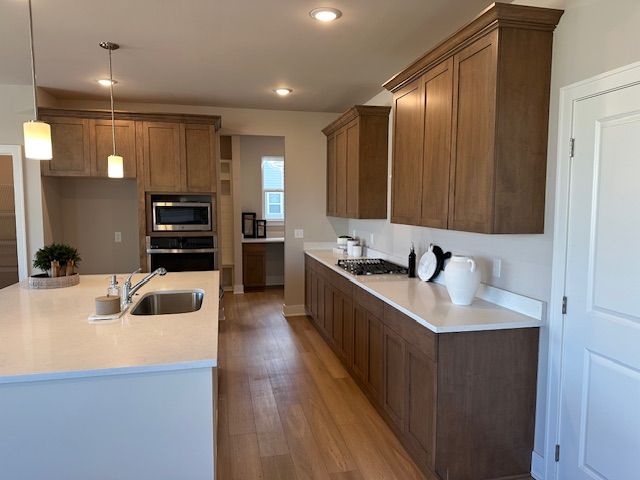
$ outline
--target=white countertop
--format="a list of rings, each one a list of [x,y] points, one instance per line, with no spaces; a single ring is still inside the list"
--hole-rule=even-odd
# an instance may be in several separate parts
[[[0,384],[5,383],[124,373],[133,373],[217,366],[219,272],[172,272],[162,277],[156,277],[138,291],[133,304],[145,293],[150,291],[200,289],[205,292],[201,309],[191,313],[150,316],[135,316],[127,312],[118,320],[89,323],[87,317],[95,312],[95,297],[105,295],[110,275],[97,275],[81,276],[79,285],[67,288],[44,290],[29,289],[24,282],[0,290]],[[141,279],[144,274],[137,274],[132,283]]]
[[[284,237],[268,237],[266,238],[244,238],[242,239],[242,243],[284,243],[285,240]]]
[[[387,275],[355,276],[336,266],[338,259],[347,257],[335,255],[331,250],[308,250],[304,252],[348,279],[353,283],[404,313],[435,333],[440,333],[538,327],[542,325],[539,320],[513,311],[478,298],[469,306],[459,306],[452,304],[445,287],[434,283],[421,281],[417,278],[411,279],[404,275]]]

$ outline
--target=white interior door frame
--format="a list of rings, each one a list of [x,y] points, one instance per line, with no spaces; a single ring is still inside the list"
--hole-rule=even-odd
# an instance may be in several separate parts
[[[557,462],[555,462],[555,448],[559,441],[559,436],[563,343],[563,328],[564,316],[561,312],[566,280],[566,266],[568,246],[568,220],[571,166],[570,159],[571,148],[570,141],[573,129],[573,115],[575,102],[640,83],[640,61],[627,66],[607,72],[583,81],[561,88],[559,103],[559,128],[557,154],[556,190],[552,276],[549,323],[549,353],[548,376],[547,415],[545,450],[545,480],[557,479]]]
[[[19,280],[23,280],[29,275],[27,242],[26,221],[26,212],[24,186],[23,153],[21,145],[0,145],[0,155],[10,155],[12,160],[14,187],[14,195],[16,219],[16,236],[18,267],[18,276]]]

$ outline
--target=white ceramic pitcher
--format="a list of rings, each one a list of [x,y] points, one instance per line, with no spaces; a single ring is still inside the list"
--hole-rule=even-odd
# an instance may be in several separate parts
[[[444,271],[445,284],[452,302],[457,305],[469,305],[472,303],[480,283],[481,273],[472,257],[454,255],[451,258]]]

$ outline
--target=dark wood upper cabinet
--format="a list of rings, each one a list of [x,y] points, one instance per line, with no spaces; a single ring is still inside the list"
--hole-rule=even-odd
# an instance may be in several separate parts
[[[108,156],[112,154],[113,150],[112,135],[112,120],[102,119],[91,120],[92,149],[91,150],[92,161],[91,168],[91,176],[96,177],[108,177]],[[115,120],[115,129],[116,153],[123,157],[124,169],[124,178],[136,178],[136,145],[135,122],[130,120]]]
[[[394,125],[393,148],[391,222],[416,225],[420,224],[421,205],[419,201],[422,195],[423,147],[422,143],[423,127],[423,107],[421,83],[419,79],[410,83],[395,93],[394,98]]]
[[[182,162],[183,180],[183,190],[187,192],[215,192],[217,179],[216,144],[216,136],[214,127],[209,125],[187,124],[183,124],[181,133],[184,137],[184,161]]]
[[[70,117],[53,117],[42,115],[41,120],[50,124],[52,140],[52,160],[40,163],[42,175],[49,176],[91,176],[91,129],[90,120],[82,118]]]
[[[558,10],[497,3],[488,8],[474,20],[413,63],[386,83],[384,87],[394,92],[395,115],[391,222],[484,233],[543,233],[550,78],[553,32],[563,12]]]
[[[181,177],[182,173],[181,162],[182,153],[180,139],[181,126],[177,123],[159,122],[142,122],[142,144],[145,191],[170,192],[181,192]]]
[[[433,68],[421,77],[424,121],[423,125],[422,174],[422,197],[420,220],[420,225],[438,228],[447,228],[448,224],[449,200],[449,179],[451,163],[451,141],[453,90],[453,59],[449,59]]]
[[[388,142],[388,123],[389,107],[362,106],[353,107],[323,130],[327,138],[327,215],[348,218],[375,219],[384,219],[387,215],[386,205]]]
[[[336,134],[332,134],[327,137],[327,173],[326,212],[328,216],[337,216],[337,204],[336,206],[337,196],[336,186],[337,184],[336,173],[337,169],[336,146]]]

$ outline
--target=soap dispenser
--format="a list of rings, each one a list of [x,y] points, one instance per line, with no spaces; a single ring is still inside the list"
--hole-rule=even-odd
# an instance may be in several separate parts
[[[119,297],[120,295],[120,291],[116,275],[115,274],[111,276],[111,281],[107,291],[107,296],[115,297]]]

